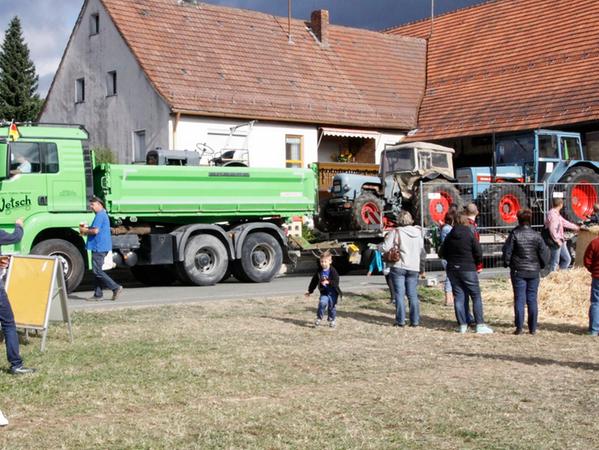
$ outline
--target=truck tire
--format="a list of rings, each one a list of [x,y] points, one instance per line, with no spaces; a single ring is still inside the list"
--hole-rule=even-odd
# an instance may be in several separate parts
[[[415,225],[422,225],[426,227],[442,222],[451,205],[456,204],[459,210],[462,206],[462,202],[459,191],[452,183],[442,179],[435,179],[429,181],[423,182],[423,192],[418,188],[413,196],[412,205],[412,213]]]
[[[354,201],[351,213],[352,215],[352,228],[356,230],[368,229],[373,225],[380,225],[383,217],[383,201],[373,193],[369,192],[363,192]]]
[[[279,272],[282,264],[283,254],[280,244],[274,237],[269,234],[262,232],[255,232],[246,237],[244,243],[243,241],[241,258],[233,265],[233,274],[238,280],[246,282],[254,282],[258,283],[271,281]]]
[[[173,284],[178,278],[174,268],[169,265],[149,265],[139,266],[137,265],[130,268],[132,274],[137,281],[149,286],[168,286]]]
[[[564,191],[564,202],[563,213],[566,219],[575,223],[581,221],[587,220],[587,217],[593,213],[593,205],[598,202],[599,196],[599,175],[589,168],[582,166],[577,166],[567,171],[565,175],[561,178],[560,183],[566,183],[563,187]]]
[[[65,279],[68,293],[74,291],[79,285],[83,278],[85,270],[85,262],[82,254],[77,247],[70,242],[62,239],[50,239],[38,243],[32,248],[30,253],[34,255],[53,256],[57,256],[63,265]]]
[[[517,211],[528,206],[526,194],[520,186],[513,184],[506,183],[493,185],[487,189],[484,194],[481,203],[481,209],[484,217],[481,221],[482,225],[494,227],[514,227],[517,223]],[[485,216],[488,223],[485,222]]]
[[[184,255],[184,260],[181,264],[181,268],[191,284],[202,286],[214,285],[222,280],[227,270],[229,262],[227,252],[223,243],[215,236],[204,234],[199,234],[190,238],[186,245]]]

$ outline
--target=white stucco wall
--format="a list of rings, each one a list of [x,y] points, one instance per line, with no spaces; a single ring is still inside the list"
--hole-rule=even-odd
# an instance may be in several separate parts
[[[285,140],[287,135],[302,136],[303,140],[303,167],[305,168],[311,163],[317,161],[317,126],[264,122],[255,122],[247,138],[247,147],[249,151],[249,159],[250,167],[285,167],[286,159],[286,151]],[[248,123],[243,120],[231,120],[186,116],[182,116],[177,125],[176,132],[173,133],[175,118],[171,118],[170,123],[169,148],[180,150],[195,150],[198,143],[205,143],[219,151],[228,139],[230,127]],[[245,135],[250,127],[246,126],[237,130],[229,143],[238,146],[245,146]]]
[[[132,162],[134,131],[145,130],[146,148],[150,149],[159,146],[164,148],[168,147],[168,128],[169,108],[153,88],[101,4],[98,0],[90,0],[74,30],[72,38],[56,76],[40,121],[62,123],[77,123],[85,125],[90,134],[90,147],[108,147],[116,153],[120,162]],[[117,95],[107,96],[107,75],[108,71],[117,71]],[[76,81],[79,77],[85,79],[85,102],[76,103]],[[99,14],[99,34],[90,35],[90,14]]]

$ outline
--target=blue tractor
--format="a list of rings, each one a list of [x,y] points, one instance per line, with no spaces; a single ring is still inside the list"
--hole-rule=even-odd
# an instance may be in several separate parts
[[[541,210],[548,204],[547,199],[556,196],[564,197],[563,215],[569,220],[575,222],[584,221],[592,213],[593,205],[599,201],[599,163],[585,159],[579,133],[567,132],[540,129],[532,131],[501,136],[496,141],[493,167],[469,167],[456,169],[457,182],[470,185],[469,192],[488,222],[487,226],[514,226],[517,220],[516,214],[519,209],[526,207]]]

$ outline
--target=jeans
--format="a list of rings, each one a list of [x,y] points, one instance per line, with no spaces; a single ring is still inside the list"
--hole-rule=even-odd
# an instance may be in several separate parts
[[[565,241],[560,247],[556,248],[551,248],[550,271],[555,271],[558,267],[563,270],[568,268],[571,262],[571,256],[567,247]]]
[[[116,283],[102,270],[102,266],[105,258],[108,252],[92,252],[92,269],[94,276],[94,296],[99,298],[103,296],[102,288],[103,286],[113,291],[121,287]]]
[[[327,309],[328,321],[334,321],[336,318],[336,310],[337,296],[325,294],[320,295],[319,303],[317,311],[317,318],[322,321],[324,314],[324,310]]]
[[[446,277],[444,283],[444,291],[445,293],[449,293],[452,292],[452,288],[451,283],[446,273]],[[444,270],[446,271],[447,267],[447,261],[443,259],[442,258],[441,262]]]
[[[409,309],[410,325],[415,326],[419,325],[420,317],[420,311],[419,301],[417,293],[418,273],[419,272],[392,267],[390,271],[391,280],[393,284],[393,290],[396,307],[396,312],[395,323],[401,326],[405,325],[406,314],[404,296],[407,295],[409,303]]]
[[[474,318],[477,325],[484,323],[482,299],[477,271],[446,271],[453,289],[454,299],[454,311],[459,325],[468,325],[469,321],[466,307],[468,296],[472,299]]]
[[[19,341],[13,314],[4,286],[0,285],[0,323],[4,336],[6,348],[7,358],[12,368],[17,368],[23,365],[23,363],[19,353]]]
[[[594,333],[599,333],[599,279],[593,278],[591,288],[591,302],[589,312],[589,332]]]
[[[528,326],[529,332],[534,333],[537,328],[538,308],[537,303],[538,291],[540,280],[538,276],[534,278],[524,278],[512,273],[511,280],[513,288],[514,296],[515,328],[519,329],[523,329],[525,304],[528,310]]]

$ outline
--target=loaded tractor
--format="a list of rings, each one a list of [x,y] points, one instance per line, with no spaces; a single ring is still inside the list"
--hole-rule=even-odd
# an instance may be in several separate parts
[[[442,221],[451,204],[462,205],[458,189],[454,186],[453,157],[454,149],[434,144],[422,142],[416,142],[388,147],[382,152],[379,176],[368,176],[345,173],[335,175],[331,189],[331,196],[320,211],[318,225],[323,231],[335,232],[353,230],[379,230],[390,225],[398,211],[407,210],[411,212],[416,223],[421,223],[427,226]]]
[[[482,219],[487,222],[482,226],[505,227],[516,225],[516,212],[526,206],[537,211],[543,211],[550,206],[551,198],[561,196],[564,200],[563,214],[569,220],[575,222],[584,221],[592,213],[593,205],[599,201],[599,163],[585,159],[582,148],[580,134],[576,133],[540,129],[531,132],[512,134],[499,137],[496,142],[492,167],[477,167],[457,168],[456,173],[458,181],[465,189],[468,196],[478,203]]]
[[[84,127],[35,124],[0,124],[0,228],[11,230],[17,218],[24,217],[24,238],[20,243],[2,248],[6,252],[57,256],[62,263],[68,288],[73,291],[80,283],[89,262],[83,239],[78,232],[80,222],[92,223],[93,215],[88,205],[88,198],[94,194],[104,201],[111,220],[114,261],[120,266],[130,269],[135,277],[145,284],[169,284],[177,280],[192,285],[213,285],[232,274],[241,281],[268,282],[279,272],[282,263],[291,261],[283,226],[290,217],[314,214],[317,190],[315,172],[305,169],[265,169],[241,167],[192,166],[192,152],[158,154],[152,165],[96,164],[87,144],[88,135]],[[31,163],[31,171],[14,174],[22,157]]]

